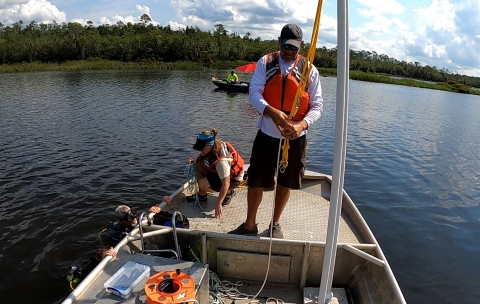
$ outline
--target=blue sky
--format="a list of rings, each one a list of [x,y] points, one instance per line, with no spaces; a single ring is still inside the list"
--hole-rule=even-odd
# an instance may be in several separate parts
[[[146,13],[150,15],[154,23],[164,26],[169,25],[175,29],[187,26],[197,26],[203,30],[212,30],[214,24],[223,24],[227,30],[242,35],[249,31],[252,38],[275,39],[285,23],[296,23],[304,29],[304,41],[310,41],[318,1],[312,0],[140,0],[136,1],[112,0],[0,0],[0,22],[8,26],[21,19],[26,25],[32,21],[50,23],[54,20],[58,22],[78,22],[86,25],[87,19],[97,25],[108,23],[113,24],[119,21],[128,22],[138,22],[140,16]],[[415,62],[467,75],[480,77],[480,0],[350,0],[350,47],[355,50],[374,51],[402,61]],[[336,43],[336,2],[332,0],[323,0],[320,33],[317,46],[335,47]]]

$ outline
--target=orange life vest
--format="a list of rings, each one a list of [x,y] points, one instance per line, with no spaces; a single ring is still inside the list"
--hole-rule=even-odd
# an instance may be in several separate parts
[[[279,64],[279,52],[275,52],[267,55],[266,66],[266,83],[263,94],[263,98],[267,101],[268,104],[276,109],[280,110],[289,115],[293,104],[303,69],[303,67],[306,62],[306,58],[300,55],[298,55],[293,68],[290,71],[289,75],[283,76]],[[308,113],[310,96],[305,90],[300,97],[301,99],[299,107],[296,114],[293,118],[294,121],[302,120]]]
[[[242,157],[236,150],[229,142],[223,142],[224,156],[221,156],[215,153],[212,153],[201,159],[199,162],[202,167],[213,173],[218,174],[217,170],[216,170],[215,166],[220,160],[224,158],[231,157],[232,159],[231,164],[230,177],[235,179],[240,176],[243,171],[244,165],[244,161]]]

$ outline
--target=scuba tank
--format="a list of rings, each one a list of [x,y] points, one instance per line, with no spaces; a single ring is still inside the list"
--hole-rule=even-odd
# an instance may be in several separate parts
[[[80,283],[83,278],[83,276],[82,269],[79,267],[74,265],[70,265],[69,270],[67,274],[67,281],[71,283],[76,285]]]

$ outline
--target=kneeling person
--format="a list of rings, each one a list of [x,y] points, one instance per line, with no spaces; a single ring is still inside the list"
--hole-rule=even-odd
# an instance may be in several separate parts
[[[189,160],[190,163],[195,162],[197,169],[197,180],[199,191],[197,194],[200,201],[206,201],[207,197],[207,192],[219,192],[215,208],[215,217],[220,219],[223,213],[222,206],[227,205],[235,194],[234,189],[238,187],[243,181],[244,173],[244,161],[242,157],[231,143],[223,141],[216,137],[218,133],[217,129],[203,131],[198,135],[195,143],[193,149],[200,151],[200,154],[194,162],[193,158]],[[195,196],[186,198],[191,201]]]

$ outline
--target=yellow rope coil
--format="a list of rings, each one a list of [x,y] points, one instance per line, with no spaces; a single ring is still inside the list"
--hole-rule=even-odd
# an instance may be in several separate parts
[[[295,116],[298,110],[300,103],[301,97],[305,89],[311,70],[314,57],[315,57],[316,47],[320,24],[321,9],[323,4],[323,0],[319,0],[317,7],[316,15],[312,33],[311,43],[309,49],[306,59],[306,64],[304,64],[300,81],[299,85],[296,92],[293,105],[289,115],[290,120]],[[288,150],[290,147],[288,138],[285,138],[282,148],[282,158],[280,162],[280,171],[283,173],[288,165]]]

